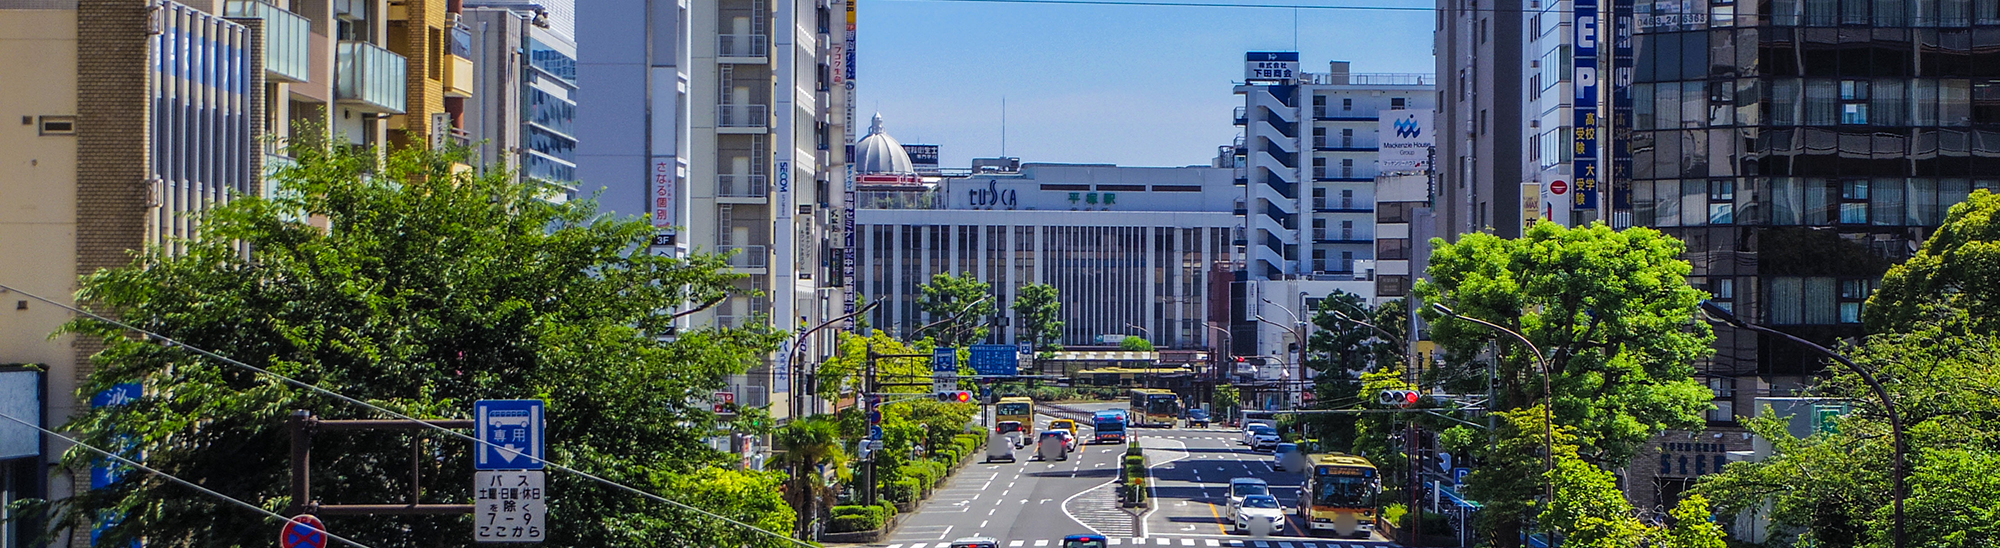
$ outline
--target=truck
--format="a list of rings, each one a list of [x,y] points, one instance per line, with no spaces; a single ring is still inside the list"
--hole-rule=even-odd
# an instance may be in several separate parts
[[[1093,442],[1098,444],[1115,443],[1123,443],[1125,439],[1125,433],[1128,422],[1126,413],[1121,410],[1099,411],[1093,415]]]

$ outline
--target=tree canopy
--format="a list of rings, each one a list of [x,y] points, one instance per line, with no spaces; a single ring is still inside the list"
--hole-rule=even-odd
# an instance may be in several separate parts
[[[791,529],[792,514],[777,493],[777,474],[734,470],[735,457],[710,447],[720,427],[706,400],[731,375],[745,372],[778,342],[764,330],[698,329],[673,332],[673,313],[730,294],[734,278],[717,256],[661,257],[645,252],[652,229],[640,219],[603,219],[589,200],[553,203],[503,169],[481,174],[454,168],[465,152],[400,151],[379,166],[373,153],[317,142],[289,147],[298,165],[277,170],[275,198],[240,197],[201,218],[204,233],[178,253],[149,249],[131,267],[99,272],[84,278],[79,296],[141,328],[345,395],[421,418],[468,418],[474,399],[546,399],[550,460],[783,533]],[[104,341],[93,372],[78,392],[82,399],[120,383],[142,383],[145,396],[130,404],[80,412],[66,427],[93,445],[125,447],[159,470],[274,510],[289,505],[287,416],[301,408],[333,420],[386,416],[85,319],[65,328]],[[281,525],[146,474],[128,474],[115,484],[56,502],[61,526],[88,529],[100,511],[115,509],[125,516],[99,542],[120,546],[143,536],[150,547],[267,545]],[[344,503],[397,503],[409,499],[413,438],[428,438],[422,447],[423,503],[461,503],[470,499],[471,448],[464,442],[429,434],[339,433],[316,438],[312,471],[317,500]],[[785,542],[562,473],[551,471],[549,544],[566,546],[781,545]],[[370,546],[471,547],[470,515],[326,517],[331,529]],[[73,473],[86,473],[93,456],[73,448],[63,459]]]
[[[990,325],[997,306],[990,284],[978,280],[969,272],[959,276],[948,273],[939,273],[933,276],[930,282],[921,286],[917,306],[928,314],[931,323],[921,327],[909,336],[913,338],[930,337],[940,346],[958,348],[984,340],[990,333]]]
[[[1960,332],[2000,334],[2000,195],[1979,189],[1965,201],[1951,207],[1944,222],[1917,253],[1907,261],[1891,268],[1883,277],[1880,287],[1863,308],[1863,320],[1871,332],[1908,332],[1929,325]]]
[[[1128,336],[1119,341],[1120,350],[1141,352],[1152,351],[1156,348],[1150,341],[1142,337]]]
[[[1492,322],[1523,334],[1547,356],[1555,422],[1574,429],[1580,457],[1593,464],[1613,466],[1626,462],[1643,443],[1665,429],[1699,428],[1713,394],[1693,378],[1693,362],[1711,351],[1712,332],[1694,317],[1703,294],[1686,282],[1691,266],[1678,257],[1685,247],[1677,240],[1645,227],[1615,230],[1601,224],[1572,229],[1552,223],[1537,223],[1522,238],[1509,240],[1485,234],[1465,234],[1455,243],[1435,240],[1427,280],[1417,284],[1417,293],[1429,302],[1446,304],[1459,314]],[[1484,391],[1488,364],[1479,356],[1491,346],[1500,352],[1493,366],[1494,411],[1521,410],[1544,401],[1542,370],[1530,351],[1510,337],[1481,325],[1424,311],[1436,339],[1448,353],[1436,374],[1459,391]],[[1473,482],[1471,491],[1494,510],[1536,496],[1534,490]],[[1487,466],[1506,466],[1491,445],[1474,445],[1474,454]],[[1495,530],[1496,542],[1511,543],[1512,533]]]
[[[1017,320],[1022,324],[1022,331],[1038,353],[1047,353],[1062,350],[1062,333],[1065,323],[1062,317],[1060,294],[1054,286],[1046,284],[1029,284],[1020,288],[1012,304]]]

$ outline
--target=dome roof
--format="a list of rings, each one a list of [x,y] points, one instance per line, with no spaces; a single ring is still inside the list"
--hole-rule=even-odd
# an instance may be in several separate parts
[[[909,156],[900,143],[884,131],[882,116],[878,113],[873,118],[868,135],[856,144],[853,163],[856,174],[915,174],[916,172]]]

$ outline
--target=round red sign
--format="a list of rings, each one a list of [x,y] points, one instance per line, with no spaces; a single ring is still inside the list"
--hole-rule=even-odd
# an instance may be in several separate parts
[[[1568,191],[1568,184],[1561,180],[1555,180],[1549,184],[1550,192],[1553,194],[1559,195],[1564,194]]]
[[[325,548],[329,539],[324,524],[315,516],[308,514],[302,514],[293,518],[284,526],[281,535],[281,548]]]

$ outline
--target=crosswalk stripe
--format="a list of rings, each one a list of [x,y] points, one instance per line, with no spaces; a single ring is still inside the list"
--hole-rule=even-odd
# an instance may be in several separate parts
[[[1123,539],[1119,538],[1107,538],[1107,545],[1120,545]]]
[[[1019,547],[1023,546],[1025,541],[1021,540],[1014,540],[1008,545],[1011,547]]]
[[[1050,542],[1046,539],[1041,539],[1036,541],[1034,545],[1038,547],[1047,546]]]
[[[902,544],[892,544],[887,546],[887,548],[901,548]]]
[[[1130,542],[1134,545],[1141,545],[1145,544],[1145,538],[1132,538]]]
[[[1166,545],[1170,543],[1170,539],[1163,537],[1157,539],[1157,545]]]
[[[1186,546],[1190,546],[1194,545],[1194,539],[1188,538],[1183,538],[1181,544],[1181,545]]]
[[[1219,546],[1220,544],[1218,540],[1214,539],[1207,539],[1206,544],[1208,546]]]

